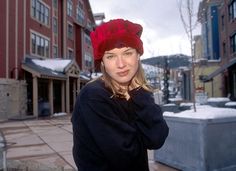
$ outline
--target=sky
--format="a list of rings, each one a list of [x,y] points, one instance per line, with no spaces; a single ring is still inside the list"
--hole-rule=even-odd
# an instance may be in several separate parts
[[[144,50],[143,59],[156,56],[165,55],[177,54],[181,53],[186,55],[190,55],[190,42],[184,30],[183,24],[181,20],[177,0],[118,0],[89,0],[93,13],[105,13],[105,21],[109,21],[111,19],[121,18],[125,19],[141,24],[143,27],[143,33],[141,37],[144,45]],[[197,13],[199,2],[202,0],[193,0],[194,9],[194,13],[198,14]],[[195,35],[200,33],[200,24],[198,24],[196,29],[193,31]]]

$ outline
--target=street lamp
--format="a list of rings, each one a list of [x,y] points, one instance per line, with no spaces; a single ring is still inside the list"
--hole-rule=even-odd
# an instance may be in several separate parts
[[[164,104],[168,104],[169,102],[169,85],[170,71],[168,63],[168,59],[166,56],[164,59],[164,75],[163,80],[164,84],[163,93],[163,100]]]

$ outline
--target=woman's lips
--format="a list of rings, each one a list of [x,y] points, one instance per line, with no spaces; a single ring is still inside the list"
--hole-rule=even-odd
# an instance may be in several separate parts
[[[117,75],[121,76],[119,77],[123,77],[127,75],[128,75],[129,71],[130,70],[125,70],[127,71],[117,72]]]

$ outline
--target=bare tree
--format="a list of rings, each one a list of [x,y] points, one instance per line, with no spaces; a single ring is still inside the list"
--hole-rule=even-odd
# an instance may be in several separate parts
[[[196,29],[198,22],[196,18],[196,13],[194,13],[194,0],[177,0],[177,3],[181,20],[184,27],[184,29],[188,37],[190,43],[191,53],[192,66],[191,70],[192,74],[192,98],[194,110],[194,112],[196,112],[196,108],[195,93],[195,87],[196,89],[195,80],[195,65],[193,41],[193,30]]]

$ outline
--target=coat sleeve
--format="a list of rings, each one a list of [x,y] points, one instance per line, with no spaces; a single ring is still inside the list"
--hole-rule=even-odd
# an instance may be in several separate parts
[[[161,109],[160,106],[155,103],[152,93],[140,88],[133,90],[129,93],[133,102],[134,102],[134,105],[136,116],[135,124],[136,126],[145,148],[152,149],[157,149],[161,148],[165,141],[168,135],[169,131],[169,129],[163,117],[163,114]]]
[[[97,96],[98,93],[94,92],[93,96],[90,97],[89,94],[84,93],[77,102],[75,107],[76,108],[74,115],[79,115],[79,122],[78,124],[83,122],[86,128],[83,128],[91,137],[95,143],[95,145],[106,159],[114,168],[118,168],[118,170],[125,170],[127,166],[128,166],[135,162],[134,158],[135,159],[140,156],[144,149],[142,145],[141,140],[136,129],[127,123],[119,119],[119,118],[115,113],[115,107],[110,97]],[[74,120],[78,116],[74,116]]]

